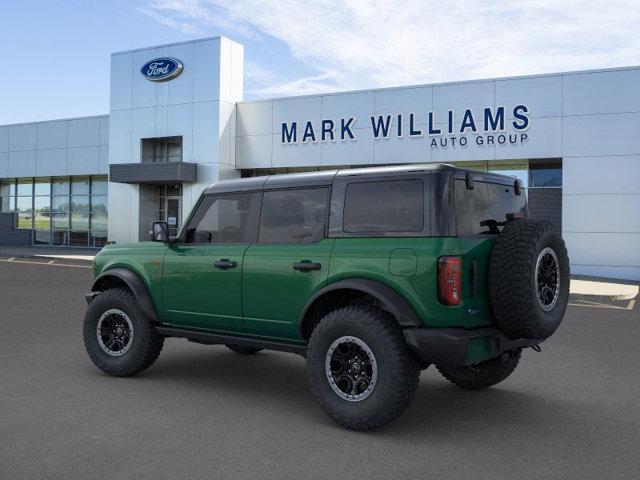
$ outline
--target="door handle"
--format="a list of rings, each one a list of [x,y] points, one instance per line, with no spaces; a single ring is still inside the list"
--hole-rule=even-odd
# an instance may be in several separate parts
[[[293,269],[301,271],[305,271],[320,270],[321,268],[321,263],[317,263],[306,260],[305,261],[297,262],[293,264]]]
[[[236,268],[237,266],[237,262],[235,261],[231,261],[228,259],[221,259],[214,262],[214,266],[217,268],[224,269]]]

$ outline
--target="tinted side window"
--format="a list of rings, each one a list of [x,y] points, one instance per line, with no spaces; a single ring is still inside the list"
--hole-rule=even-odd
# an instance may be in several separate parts
[[[343,218],[343,231],[348,232],[418,232],[424,229],[424,182],[420,178],[410,180],[400,180],[350,183],[346,188]]]
[[[296,189],[276,191],[265,191],[263,195],[262,207],[259,230],[259,243],[309,243],[316,242],[324,238],[327,214],[329,190],[325,188],[314,188],[312,189]]]
[[[185,231],[184,238],[184,243],[194,243],[198,244],[209,243],[219,244],[224,243],[249,243],[255,240],[255,222],[251,219],[257,217],[257,194],[249,193],[241,194],[233,194],[217,195],[204,197],[190,221]]]
[[[526,214],[526,194],[516,195],[512,186],[480,182],[475,181],[473,190],[466,189],[465,180],[455,180],[455,188],[456,206],[455,204],[457,235],[473,235],[481,233],[492,233],[489,226],[482,226],[481,222],[491,220],[498,222],[505,222],[507,213],[521,213]]]

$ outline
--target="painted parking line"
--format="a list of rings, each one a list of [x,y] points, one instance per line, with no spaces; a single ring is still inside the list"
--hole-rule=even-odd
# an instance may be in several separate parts
[[[16,260],[15,257],[12,257],[8,259],[0,259],[0,262],[6,263],[19,264],[26,264],[44,266],[66,267],[75,268],[92,269],[92,265],[80,265],[61,263],[57,263],[53,260],[46,262],[33,261],[23,260]]]
[[[571,303],[567,304],[571,306],[595,308],[616,309],[632,311],[635,305],[636,300],[633,299],[628,301],[627,305],[617,305],[591,301],[585,300],[579,300],[575,301],[580,303]]]

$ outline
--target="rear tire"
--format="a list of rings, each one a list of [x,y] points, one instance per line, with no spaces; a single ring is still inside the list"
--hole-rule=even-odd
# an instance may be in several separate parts
[[[443,377],[452,383],[466,390],[475,390],[487,388],[501,382],[510,376],[518,365],[521,355],[521,350],[516,350],[505,354],[507,358],[501,357],[496,359],[492,359],[475,365],[454,367],[447,367],[437,366],[438,371],[442,374]]]
[[[230,344],[226,344],[226,347],[230,350],[236,353],[246,355],[251,355],[256,353],[262,350],[261,348],[250,347],[246,346]]]
[[[327,415],[340,425],[352,430],[367,431],[378,428],[398,418],[410,404],[418,387],[420,370],[418,360],[406,345],[400,328],[390,313],[370,305],[360,304],[337,309],[325,315],[312,332],[307,353],[308,376],[314,396]]]
[[[85,317],[83,327],[83,335],[85,348],[90,358],[95,365],[106,374],[119,377],[134,375],[144,370],[152,365],[158,357],[163,347],[164,338],[158,334],[151,322],[143,313],[138,306],[134,296],[129,290],[121,288],[113,288],[105,291],[96,296],[89,305]]]

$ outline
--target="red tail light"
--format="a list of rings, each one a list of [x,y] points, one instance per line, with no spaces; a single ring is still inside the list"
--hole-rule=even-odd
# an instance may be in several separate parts
[[[439,298],[442,303],[446,305],[457,305],[460,303],[461,291],[461,262],[459,257],[449,256],[439,258],[438,278],[439,292]]]

